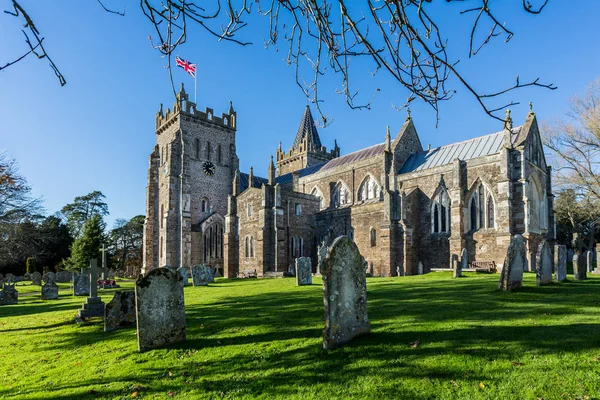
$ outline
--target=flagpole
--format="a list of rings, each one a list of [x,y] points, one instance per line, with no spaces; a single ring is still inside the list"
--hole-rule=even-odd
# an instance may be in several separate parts
[[[197,70],[196,68],[196,73],[194,75],[195,86],[194,101],[196,104],[196,108],[197,106],[197,75]]]

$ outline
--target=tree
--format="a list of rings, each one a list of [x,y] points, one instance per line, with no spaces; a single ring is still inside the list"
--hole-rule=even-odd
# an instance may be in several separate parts
[[[600,78],[589,85],[584,95],[574,97],[571,101],[571,106],[567,118],[553,123],[545,127],[544,143],[550,151],[555,164],[555,185],[563,190],[564,196],[559,198],[555,207],[558,216],[569,223],[575,231],[586,234],[588,238],[588,246],[591,247],[597,232],[600,227]]]
[[[562,189],[558,191],[554,204],[554,208],[556,215],[557,238],[558,242],[562,244],[571,245],[574,233],[579,233],[585,239],[587,239],[587,247],[590,248],[593,244],[594,240],[598,241],[598,235],[600,232],[600,206],[591,202],[589,198],[579,198],[577,192],[572,189]]]
[[[103,234],[105,226],[101,216],[99,214],[95,214],[85,222],[80,237],[76,238],[72,245],[70,257],[65,261],[65,265],[68,269],[73,271],[88,267],[91,260],[94,259],[100,260],[100,247],[104,238]]]
[[[320,111],[319,81],[329,70],[341,78],[341,93],[351,108],[369,108],[374,95],[358,97],[359,91],[352,85],[354,77],[351,65],[368,62],[373,74],[382,71],[393,78],[408,94],[403,107],[418,97],[429,105],[438,113],[439,102],[451,99],[456,91],[448,86],[451,78],[473,95],[487,114],[499,120],[504,120],[497,113],[516,102],[512,101],[489,105],[515,89],[532,86],[556,89],[553,85],[540,84],[537,78],[524,83],[517,78],[515,83],[490,93],[484,93],[474,88],[460,71],[455,60],[449,56],[449,46],[444,33],[440,30],[435,11],[449,6],[440,1],[424,0],[364,0],[358,1],[340,0],[336,2],[299,0],[258,1],[234,0],[203,2],[188,0],[140,0],[140,9],[156,31],[157,41],[149,37],[152,45],[166,60],[171,74],[172,56],[181,45],[185,44],[191,26],[195,25],[219,40],[230,41],[244,46],[252,43],[239,37],[250,15],[254,13],[264,17],[267,35],[266,46],[276,48],[282,42],[287,51],[286,63],[295,67],[297,84]],[[495,13],[492,0],[478,0],[458,15],[473,15],[469,47],[469,57],[476,55],[484,46],[496,37],[502,37],[508,42],[515,34]],[[62,86],[67,82],[43,47],[43,38],[28,13],[16,0],[12,0],[8,15],[23,19],[26,27],[23,31],[28,48],[26,53],[0,69],[9,67],[30,54],[48,59]],[[530,0],[522,0],[522,9],[531,14],[540,14],[550,0],[538,0],[534,6]],[[109,9],[99,0],[99,4],[105,11],[122,16],[126,13]],[[305,65],[313,76],[307,80],[303,75]],[[446,4],[464,0],[446,0]],[[171,83],[175,95],[175,89],[171,75]]]
[[[36,263],[34,258],[30,257],[26,259],[26,272],[30,274],[33,274],[36,270]]]
[[[23,176],[19,174],[18,167],[15,160],[8,158],[7,153],[3,152],[0,155],[0,224],[13,223],[20,222],[28,218],[34,217],[38,215],[42,212],[40,200],[31,197],[31,189],[28,185],[26,180]]]
[[[109,235],[109,239],[111,243],[111,252],[114,259],[114,263],[120,271],[125,271],[127,267],[131,267],[132,271],[140,270],[142,262],[143,230],[145,215],[137,215],[128,221],[124,219],[116,219],[114,228]]]
[[[105,196],[99,191],[94,191],[86,195],[75,197],[74,202],[64,206],[61,211],[67,220],[71,234],[74,238],[78,238],[84,225],[88,220],[97,215],[101,217],[101,218],[109,214],[108,210],[108,206],[104,201]]]

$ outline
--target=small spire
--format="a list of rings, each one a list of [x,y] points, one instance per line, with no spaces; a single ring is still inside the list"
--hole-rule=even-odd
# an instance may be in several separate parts
[[[159,114],[162,115],[163,115],[163,104],[161,103],[160,105]]]
[[[184,85],[183,81],[181,84],[180,93],[185,93]]]
[[[387,151],[391,151],[391,140],[390,129],[389,124],[386,128],[385,145],[385,147]]]
[[[268,170],[268,184],[270,185],[274,185],[275,181],[275,168],[273,160],[273,156],[271,154],[270,158],[270,162]]]
[[[408,121],[412,119],[411,115],[411,111],[409,107],[407,109],[407,114],[406,121]]]
[[[239,188],[240,190],[239,184],[240,180],[239,173],[239,169],[236,169],[233,180],[233,188],[232,192],[233,196],[235,196],[239,195]]]
[[[253,167],[251,166],[249,170],[248,182],[248,186],[249,188],[253,187],[253,177],[254,179],[253,171]]]
[[[228,114],[230,115],[234,113],[235,112],[232,104],[232,101],[229,101],[229,109]]]
[[[512,130],[513,126],[512,118],[511,117],[511,113],[510,109],[507,109],[506,112],[506,117],[504,123],[504,128],[508,130]]]
[[[273,159],[273,155],[270,155],[270,166],[273,167],[274,165]]]

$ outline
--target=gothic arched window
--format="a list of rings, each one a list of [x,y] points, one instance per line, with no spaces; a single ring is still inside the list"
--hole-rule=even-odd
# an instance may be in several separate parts
[[[482,183],[478,183],[471,195],[471,199],[469,203],[470,221],[470,230],[475,231],[484,228],[492,229],[495,228],[495,207],[492,193]]]
[[[319,198],[320,204],[320,210],[324,209],[325,208],[324,199],[322,192],[319,190],[320,189],[316,187],[312,190],[311,195],[312,195]]]
[[[494,202],[492,196],[490,195],[488,196],[487,205],[487,228],[494,228],[495,226],[494,206]]]
[[[432,223],[432,233],[448,233],[450,230],[450,214],[449,212],[450,202],[447,190],[442,186],[434,195],[432,199],[431,213]]]
[[[375,228],[371,228],[370,231],[370,245],[371,247],[375,247],[376,245],[376,232]]]
[[[528,202],[527,206],[529,218],[529,230],[536,232],[538,232],[543,229],[547,229],[547,208],[546,197],[544,196],[543,189],[537,180],[538,179],[529,179],[528,184]]]
[[[209,201],[206,197],[201,199],[201,212],[204,213],[209,212],[210,210],[210,206]]]
[[[373,199],[378,199],[380,196],[380,187],[376,180],[369,174],[363,181],[359,187],[358,194],[358,201],[363,201]]]
[[[350,193],[345,184],[339,181],[335,186],[332,195],[332,206],[337,207],[351,203]]]

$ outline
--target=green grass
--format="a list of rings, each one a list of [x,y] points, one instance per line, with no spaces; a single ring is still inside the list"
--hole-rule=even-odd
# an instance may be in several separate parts
[[[534,274],[526,274],[523,289],[511,294],[495,290],[499,276],[469,274],[463,279],[452,279],[448,273],[433,273],[428,275],[399,278],[368,278],[368,306],[372,332],[337,350],[322,351],[323,306],[321,280],[317,278],[312,286],[296,287],[293,279],[261,280],[219,280],[209,287],[186,287],[187,341],[165,349],[138,354],[134,327],[104,334],[101,321],[82,326],[73,323],[73,316],[84,299],[61,294],[60,300],[43,302],[37,298],[23,297],[19,305],[0,307],[0,398],[44,399],[103,398],[167,398],[194,399],[202,398],[393,399],[592,399],[600,397],[600,316],[598,312],[600,279],[594,275],[584,282],[569,282],[536,288]],[[112,291],[103,291],[103,301],[110,301]]]

